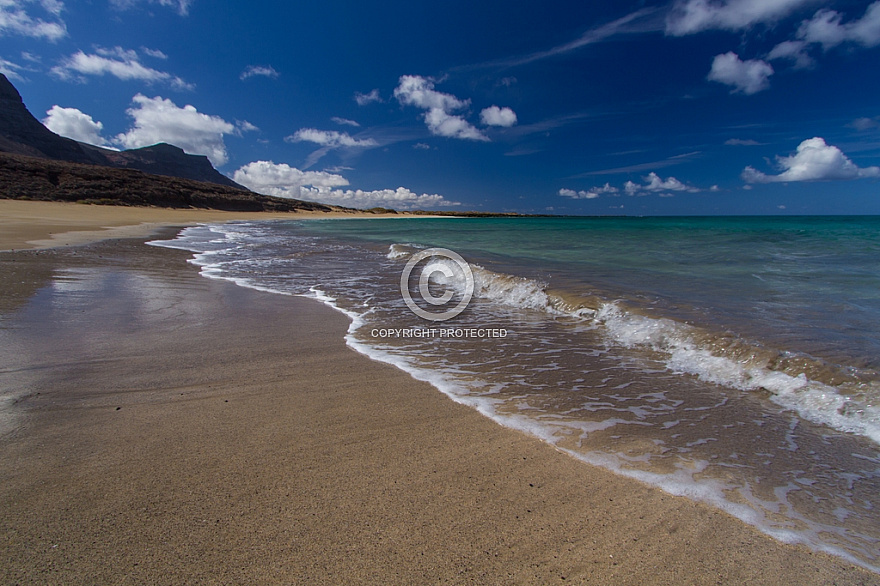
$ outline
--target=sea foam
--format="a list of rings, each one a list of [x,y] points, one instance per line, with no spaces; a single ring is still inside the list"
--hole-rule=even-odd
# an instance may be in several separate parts
[[[783,372],[773,369],[768,356],[779,355],[738,339],[732,344],[723,336],[713,336],[693,326],[668,318],[647,316],[625,308],[619,302],[604,302],[597,308],[573,306],[559,296],[547,292],[547,285],[533,279],[491,271],[475,263],[469,263],[474,279],[474,296],[512,308],[539,311],[554,315],[564,315],[591,323],[603,329],[609,342],[623,347],[648,350],[661,355],[666,368],[672,372],[693,375],[706,382],[743,391],[763,390],[769,392],[772,401],[812,422],[828,426],[839,431],[863,435],[880,445],[880,409],[872,399],[880,396],[880,388],[872,384],[866,389],[836,387],[807,377],[806,373]],[[412,244],[392,244],[388,257],[398,261],[407,258],[416,250]],[[454,271],[458,270],[453,261],[440,257],[431,258],[424,269],[430,271],[433,264],[447,265]],[[459,278],[450,280],[446,284],[460,291],[464,289],[464,280]],[[724,352],[729,348],[736,349],[728,355]]]

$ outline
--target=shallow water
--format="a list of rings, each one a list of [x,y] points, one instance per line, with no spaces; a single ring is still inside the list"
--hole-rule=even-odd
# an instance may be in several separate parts
[[[351,316],[348,344],[374,358],[393,363],[503,424],[530,432],[582,459],[724,509],[776,537],[840,555],[877,571],[880,565],[880,413],[880,375],[880,218],[714,218],[616,219],[520,218],[516,219],[421,219],[254,222],[188,228],[174,241],[160,244],[193,251],[204,275],[276,293],[314,296]],[[404,304],[399,277],[410,258],[428,247],[445,247],[463,255],[474,278],[474,297],[460,315],[444,323],[421,319]],[[456,263],[435,255],[417,265],[408,289],[419,300],[418,273],[436,272],[425,284],[436,297],[450,291],[453,305],[463,297],[466,281]]]

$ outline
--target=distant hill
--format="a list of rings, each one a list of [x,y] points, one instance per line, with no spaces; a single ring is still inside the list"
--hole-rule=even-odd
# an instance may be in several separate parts
[[[199,208],[235,211],[276,211],[285,212],[346,210],[338,207],[292,199],[264,196],[239,188],[200,181],[150,174],[134,169],[121,169],[88,164],[75,163],[0,152],[0,198],[48,201],[64,201],[110,205],[151,206],[175,208]]]
[[[143,148],[120,151],[100,148],[57,135],[48,129],[27,111],[19,93],[4,75],[0,74],[0,198],[182,208],[194,207],[235,211],[331,211],[345,208],[292,199],[265,196],[251,192],[215,170],[207,157],[187,154],[178,147],[163,143]]]
[[[187,154],[180,148],[164,143],[142,148],[123,151],[117,151],[93,146],[60,136],[50,131],[28,111],[18,91],[4,75],[0,74],[0,151],[34,157],[119,168],[137,169],[148,173],[208,182],[246,189],[215,170],[206,156]]]

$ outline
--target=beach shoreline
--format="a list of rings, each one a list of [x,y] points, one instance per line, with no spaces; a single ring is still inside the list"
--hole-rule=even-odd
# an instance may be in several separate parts
[[[182,209],[97,205],[62,202],[50,202],[0,199],[0,251],[79,245],[114,238],[146,238],[163,227],[174,226],[182,227],[200,223],[220,223],[232,221],[263,220],[297,220],[304,219],[432,217],[352,211],[317,212],[313,211],[281,212],[236,212],[206,209]]]
[[[201,277],[185,252],[143,245],[157,229],[170,238],[181,225],[214,220],[192,218],[164,217],[142,224],[118,217],[116,227],[135,226],[127,239],[105,240],[112,222],[48,216],[14,233],[24,244],[37,233],[89,233],[91,245],[56,239],[54,248],[0,253],[4,278],[0,311],[0,372],[4,425],[0,438],[3,518],[0,522],[0,575],[5,583],[173,583],[218,582],[421,583],[445,580],[455,583],[653,583],[877,584],[880,577],[838,558],[775,541],[723,512],[584,464],[531,436],[500,426],[391,366],[372,361],[345,346],[346,317],[313,300],[264,293]]]

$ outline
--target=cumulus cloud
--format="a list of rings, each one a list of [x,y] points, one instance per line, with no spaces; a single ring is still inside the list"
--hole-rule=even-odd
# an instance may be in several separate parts
[[[598,187],[594,187],[589,190],[583,190],[577,191],[565,188],[558,190],[558,195],[575,199],[595,199],[599,197],[603,194],[609,194],[614,195],[619,193],[619,189],[610,185],[608,182],[604,186]]]
[[[193,0],[147,0],[149,3],[176,8],[179,14],[183,16],[187,15],[191,4],[193,3]],[[139,0],[111,0],[111,2],[117,9],[128,9],[138,4]]]
[[[133,50],[126,50],[118,46],[111,49],[97,48],[94,54],[89,54],[79,51],[65,59],[62,63],[51,70],[53,74],[63,79],[75,78],[75,74],[99,76],[110,74],[122,80],[137,80],[153,83],[157,82],[166,83],[177,89],[193,90],[193,86],[187,83],[179,77],[143,65],[137,52]]]
[[[48,40],[53,42],[67,36],[66,24],[60,19],[60,14],[63,9],[63,4],[56,0],[43,0],[39,2],[32,0],[1,0],[0,5],[0,36],[10,34]],[[28,14],[29,5],[39,4],[51,19],[47,20]]]
[[[630,196],[642,196],[656,193],[662,197],[671,197],[674,192],[698,193],[704,191],[703,189],[687,184],[673,177],[663,179],[656,172],[652,172],[643,178],[644,183],[636,183],[632,181],[628,181],[623,185],[622,192]],[[591,189],[578,191],[565,188],[558,190],[559,196],[575,199],[596,199],[603,195],[618,196],[622,190],[607,183],[602,186],[592,187]],[[708,191],[717,191],[718,187],[714,186]]]
[[[718,55],[714,58],[710,72],[707,79],[734,87],[732,92],[750,95],[769,88],[769,78],[774,72],[772,66],[763,60],[751,60],[743,61],[733,52]]]
[[[337,189],[349,185],[349,181],[340,175],[326,172],[302,171],[286,164],[278,164],[268,161],[256,161],[243,166],[234,173],[234,180],[258,193],[280,197],[302,199],[328,204],[359,208],[386,207],[398,209],[421,209],[434,207],[460,205],[456,202],[451,202],[437,194],[417,194],[403,187],[370,191]]]
[[[499,107],[494,105],[490,107],[483,109],[480,114],[481,120],[484,125],[492,126],[509,127],[517,124],[517,117],[514,111],[508,107]]]
[[[768,175],[748,165],[741,174],[742,179],[748,183],[848,180],[873,177],[880,177],[880,167],[875,166],[863,168],[858,167],[835,146],[826,144],[825,140],[819,136],[803,141],[792,156],[776,156],[778,167],[782,172],[777,175]]]
[[[880,2],[875,2],[869,6],[861,19],[842,23],[843,15],[833,10],[825,9],[818,11],[811,20],[803,22],[800,27],[797,36],[805,42],[821,44],[825,50],[829,49],[845,42],[852,42],[867,47],[872,47],[880,45]]]
[[[356,92],[354,98],[359,106],[363,106],[367,105],[371,103],[384,102],[380,94],[378,89],[373,89],[372,91],[366,94]]]
[[[138,93],[133,99],[133,106],[125,112],[134,119],[134,126],[127,132],[116,136],[113,142],[127,148],[137,148],[164,142],[180,147],[187,153],[207,156],[215,166],[222,166],[228,159],[223,136],[227,134],[235,134],[237,130],[235,125],[217,116],[213,116],[198,112],[196,108],[190,105],[179,107],[169,99],[158,97],[150,98]]]
[[[825,52],[846,42],[868,48],[880,45],[880,1],[870,4],[860,19],[843,22],[844,16],[839,12],[829,9],[822,9],[816,12],[812,18],[802,22],[797,32],[795,40],[788,40],[780,43],[770,51],[767,58],[772,60],[781,58],[793,60],[796,68],[805,68],[814,65],[814,60],[809,54],[810,48],[820,44]]]
[[[306,198],[321,203],[366,209],[374,207],[384,207],[403,210],[428,209],[439,207],[447,207],[460,205],[460,203],[447,200],[440,194],[418,194],[404,187],[399,187],[395,189],[386,189],[369,191],[357,190],[334,190],[324,191],[312,188]]]
[[[426,110],[424,117],[425,123],[432,134],[440,136],[470,140],[485,141],[490,140],[483,133],[468,122],[461,116],[453,113],[469,106],[469,100],[461,100],[450,94],[440,92],[435,90],[435,81],[431,79],[412,75],[405,75],[400,77],[398,86],[394,91],[394,95],[401,105],[410,105]]]
[[[434,80],[414,75],[405,75],[400,77],[398,86],[394,91],[394,96],[402,105],[412,105],[426,110],[433,109],[448,111],[458,110],[469,106],[469,101],[459,99],[453,95],[436,91]]]
[[[810,4],[815,4],[816,0],[676,0],[667,18],[666,27],[667,34],[681,36],[709,30],[723,30],[736,31],[746,29],[758,24],[769,24],[777,21]]]
[[[485,135],[460,116],[451,114],[438,108],[432,108],[425,113],[424,118],[427,126],[431,133],[438,136],[470,140],[485,141],[490,140]]]
[[[645,184],[637,184],[631,181],[627,181],[624,186],[624,192],[628,195],[645,195],[649,193],[662,193],[677,192],[698,193],[703,190],[698,188],[684,183],[674,177],[670,177],[664,180],[656,172],[651,172],[648,176],[644,177]]]
[[[252,77],[259,76],[275,79],[279,77],[279,73],[271,66],[258,66],[250,65],[240,75],[240,80],[245,80]]]
[[[41,121],[48,129],[59,135],[96,146],[107,146],[107,141],[101,135],[104,126],[100,121],[96,121],[89,115],[75,108],[65,108],[55,105],[46,112],[47,116]]]
[[[243,166],[234,173],[234,180],[239,183],[259,193],[280,197],[293,198],[300,198],[305,192],[301,189],[310,187],[324,189],[350,185],[348,180],[337,174],[320,171],[303,171],[285,164],[276,164],[270,161],[256,161]]]
[[[299,130],[294,134],[285,138],[286,142],[313,142],[323,147],[334,148],[346,147],[359,148],[366,148],[378,146],[377,141],[371,138],[365,139],[357,139],[352,137],[347,133],[335,131],[327,131],[310,128],[305,128]]]
[[[339,117],[332,117],[331,120],[337,124],[351,126],[356,127],[360,127],[360,124],[356,121]]]

